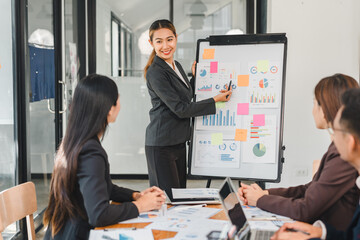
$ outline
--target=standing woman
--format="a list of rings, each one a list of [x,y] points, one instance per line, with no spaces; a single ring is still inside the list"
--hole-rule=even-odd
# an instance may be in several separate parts
[[[150,123],[146,130],[145,148],[150,182],[150,186],[156,186],[165,190],[168,195],[171,195],[171,188],[186,188],[186,147],[185,143],[190,139],[190,118],[193,117],[216,113],[215,102],[222,101],[229,101],[232,92],[223,90],[222,92],[214,97],[197,102],[191,102],[194,95],[194,83],[193,78],[189,81],[180,63],[174,60],[174,55],[177,43],[177,34],[174,26],[169,20],[157,20],[149,27],[149,41],[154,49],[144,70],[148,89],[151,98],[152,108],[149,113],[150,117]],[[193,76],[195,71],[195,62],[192,68]]]
[[[48,227],[44,239],[65,239],[69,240],[82,239],[88,239],[90,229],[97,227],[109,225],[128,219],[136,217],[142,212],[160,208],[165,200],[165,196],[161,190],[156,187],[148,189],[141,193],[114,185],[111,181],[107,155],[100,142],[103,138],[109,123],[115,122],[120,108],[117,86],[114,81],[104,76],[93,74],[81,80],[76,87],[70,111],[66,132],[55,158],[55,164],[51,180],[49,204],[44,214],[44,224]],[[123,203],[120,205],[109,204],[109,199],[110,200]]]

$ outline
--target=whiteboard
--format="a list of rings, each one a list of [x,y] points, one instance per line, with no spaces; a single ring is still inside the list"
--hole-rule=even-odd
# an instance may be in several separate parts
[[[232,81],[233,94],[228,102],[216,104],[216,114],[192,118],[193,129],[189,153],[189,175],[210,177],[230,177],[240,179],[276,182],[280,181],[283,157],[283,147],[282,140],[286,59],[287,39],[284,34],[266,34],[262,35],[247,35],[211,36],[207,39],[198,40],[197,53],[197,62],[195,84],[195,102],[215,96],[221,89],[225,89],[225,85]]]

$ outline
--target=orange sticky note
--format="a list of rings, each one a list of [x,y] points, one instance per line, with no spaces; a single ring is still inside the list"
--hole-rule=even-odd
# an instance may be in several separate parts
[[[204,49],[203,58],[204,59],[214,59],[215,51],[215,49]]]
[[[249,85],[249,75],[238,75],[238,79],[237,86],[242,87],[248,87]]]
[[[236,129],[235,134],[235,141],[247,141],[247,129]]]

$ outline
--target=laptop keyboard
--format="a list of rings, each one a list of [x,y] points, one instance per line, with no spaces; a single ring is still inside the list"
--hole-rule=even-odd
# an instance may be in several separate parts
[[[268,240],[270,239],[273,234],[274,236],[275,231],[268,231],[256,230],[255,233],[255,238],[252,239],[259,240]]]

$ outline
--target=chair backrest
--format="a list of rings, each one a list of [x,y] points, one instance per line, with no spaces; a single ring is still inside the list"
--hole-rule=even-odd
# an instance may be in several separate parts
[[[35,186],[33,182],[27,182],[0,192],[0,240],[2,240],[1,232],[3,232],[6,227],[15,222],[25,217],[26,217],[28,237],[28,239],[35,240],[35,232],[34,225],[33,214],[37,209],[37,204]]]

